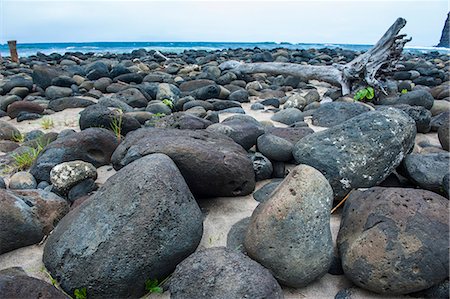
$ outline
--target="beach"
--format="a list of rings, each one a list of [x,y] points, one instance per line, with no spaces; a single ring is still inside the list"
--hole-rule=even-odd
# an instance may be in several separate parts
[[[229,60],[249,64],[274,63],[332,67],[349,63],[364,52],[338,48],[288,49],[281,46],[271,49],[186,50],[177,54],[139,48],[129,53],[88,53],[74,52],[32,55],[13,62],[4,58],[0,70],[0,169],[5,187],[0,189],[0,221],[4,227],[0,240],[0,271],[20,266],[27,275],[58,286],[72,296],[75,289],[86,288],[88,297],[131,298],[196,298],[196,288],[216,298],[227,298],[226,285],[230,294],[246,294],[252,298],[431,298],[448,292],[448,282],[449,74],[449,55],[435,51],[420,53],[403,52],[395,68],[380,74],[386,93],[367,90],[361,99],[355,100],[356,92],[368,88],[362,84],[343,96],[341,87],[320,80],[263,72],[247,73],[221,67]],[[185,260],[216,247],[228,247],[213,253],[210,260],[179,266]],[[160,294],[150,293],[144,287],[148,279],[163,280],[170,275]],[[30,150],[40,151],[29,166],[22,167],[15,158]],[[236,264],[228,265],[222,254],[239,254]],[[262,281],[273,283],[274,287],[261,296]],[[246,271],[262,272],[260,282]],[[239,276],[245,283],[227,284]],[[209,264],[214,265],[201,272],[196,269]],[[330,213],[343,199],[349,201]]]

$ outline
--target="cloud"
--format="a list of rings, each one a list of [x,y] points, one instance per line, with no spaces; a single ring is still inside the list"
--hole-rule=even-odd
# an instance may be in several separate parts
[[[21,42],[81,42],[104,41],[233,41],[237,42],[280,41],[312,43],[343,43],[374,44],[390,25],[400,16],[406,18],[408,22],[403,31],[413,38],[412,45],[432,45],[438,42],[448,9],[447,1],[414,1],[408,0],[386,1],[353,0],[349,1],[328,0],[316,1],[264,1],[254,0],[244,1],[232,0],[228,1],[212,0],[195,1],[185,0],[142,0],[138,1],[104,0],[91,1],[85,0],[0,0],[0,26],[1,44],[10,39],[15,39]]]

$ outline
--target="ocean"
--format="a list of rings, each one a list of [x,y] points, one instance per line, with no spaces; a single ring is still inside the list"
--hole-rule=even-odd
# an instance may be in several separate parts
[[[173,53],[180,53],[186,50],[205,50],[210,51],[226,49],[247,48],[251,49],[257,47],[261,49],[272,49],[281,47],[290,49],[331,48],[338,48],[356,51],[365,51],[371,48],[373,45],[341,44],[313,43],[299,43],[295,44],[289,43],[261,42],[262,43],[222,42],[90,42],[86,43],[18,43],[17,46],[19,56],[26,57],[33,55],[39,52],[46,54],[56,53],[63,54],[67,52],[98,53],[129,53],[134,50],[142,48],[148,50],[158,50],[164,53],[170,52]],[[407,45],[403,51],[415,53],[427,53],[433,51],[437,51],[444,54],[450,55],[450,49],[446,48],[426,47],[408,47]],[[0,52],[3,57],[9,56],[8,44],[0,44]]]

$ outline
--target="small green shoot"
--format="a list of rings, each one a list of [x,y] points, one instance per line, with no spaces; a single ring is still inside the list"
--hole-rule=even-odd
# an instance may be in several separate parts
[[[13,133],[12,135],[12,139],[14,142],[23,143],[25,139],[25,135],[19,132],[20,133]]]
[[[77,299],[87,299],[87,290],[85,287],[80,289],[75,289],[74,294],[74,298]]]
[[[123,116],[123,112],[121,109],[117,109],[117,115],[114,115],[111,119],[111,121],[110,126],[112,131],[113,131],[117,138],[119,142],[121,141],[122,133]]]
[[[18,171],[27,169],[32,166],[32,165],[37,158],[38,156],[43,150],[48,143],[46,144],[41,143],[43,142],[37,142],[36,148],[30,148],[30,149],[19,154],[18,153],[12,154],[12,157],[14,161],[14,168],[20,170]]]
[[[151,116],[153,117],[161,118],[167,115],[164,113],[156,113]]]
[[[408,91],[407,89],[402,89],[401,92],[401,94],[405,94],[409,92]]]
[[[369,101],[373,99],[375,95],[374,90],[373,88],[369,86],[369,87],[360,90],[355,94],[354,98],[356,101],[360,101],[369,100]]]
[[[158,283],[158,279],[148,279],[145,283],[145,290],[149,292],[150,293],[163,293],[163,289],[160,285],[162,284]]]
[[[163,99],[162,102],[164,104],[167,106],[171,109],[175,108],[174,107],[173,101],[169,99]]]
[[[54,127],[54,123],[52,119],[50,118],[43,118],[41,122],[41,125],[43,129],[47,130]]]

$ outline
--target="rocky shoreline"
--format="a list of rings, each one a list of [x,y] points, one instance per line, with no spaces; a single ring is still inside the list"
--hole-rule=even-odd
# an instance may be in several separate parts
[[[281,48],[268,51],[256,48],[213,51],[186,51],[180,54],[141,50],[126,54],[73,53],[29,56],[16,63],[6,60],[0,67],[0,298],[23,298],[39,292],[48,298],[152,298],[448,298],[449,244],[449,134],[450,120],[449,56],[435,52],[420,54],[404,53],[393,72],[379,72],[388,94],[377,92],[372,100],[354,101],[353,94],[343,96],[340,89],[327,83],[296,77],[263,73],[247,74],[221,69],[221,63],[232,60],[248,62],[275,62],[320,65],[345,64],[361,53],[339,49],[288,50]]]

